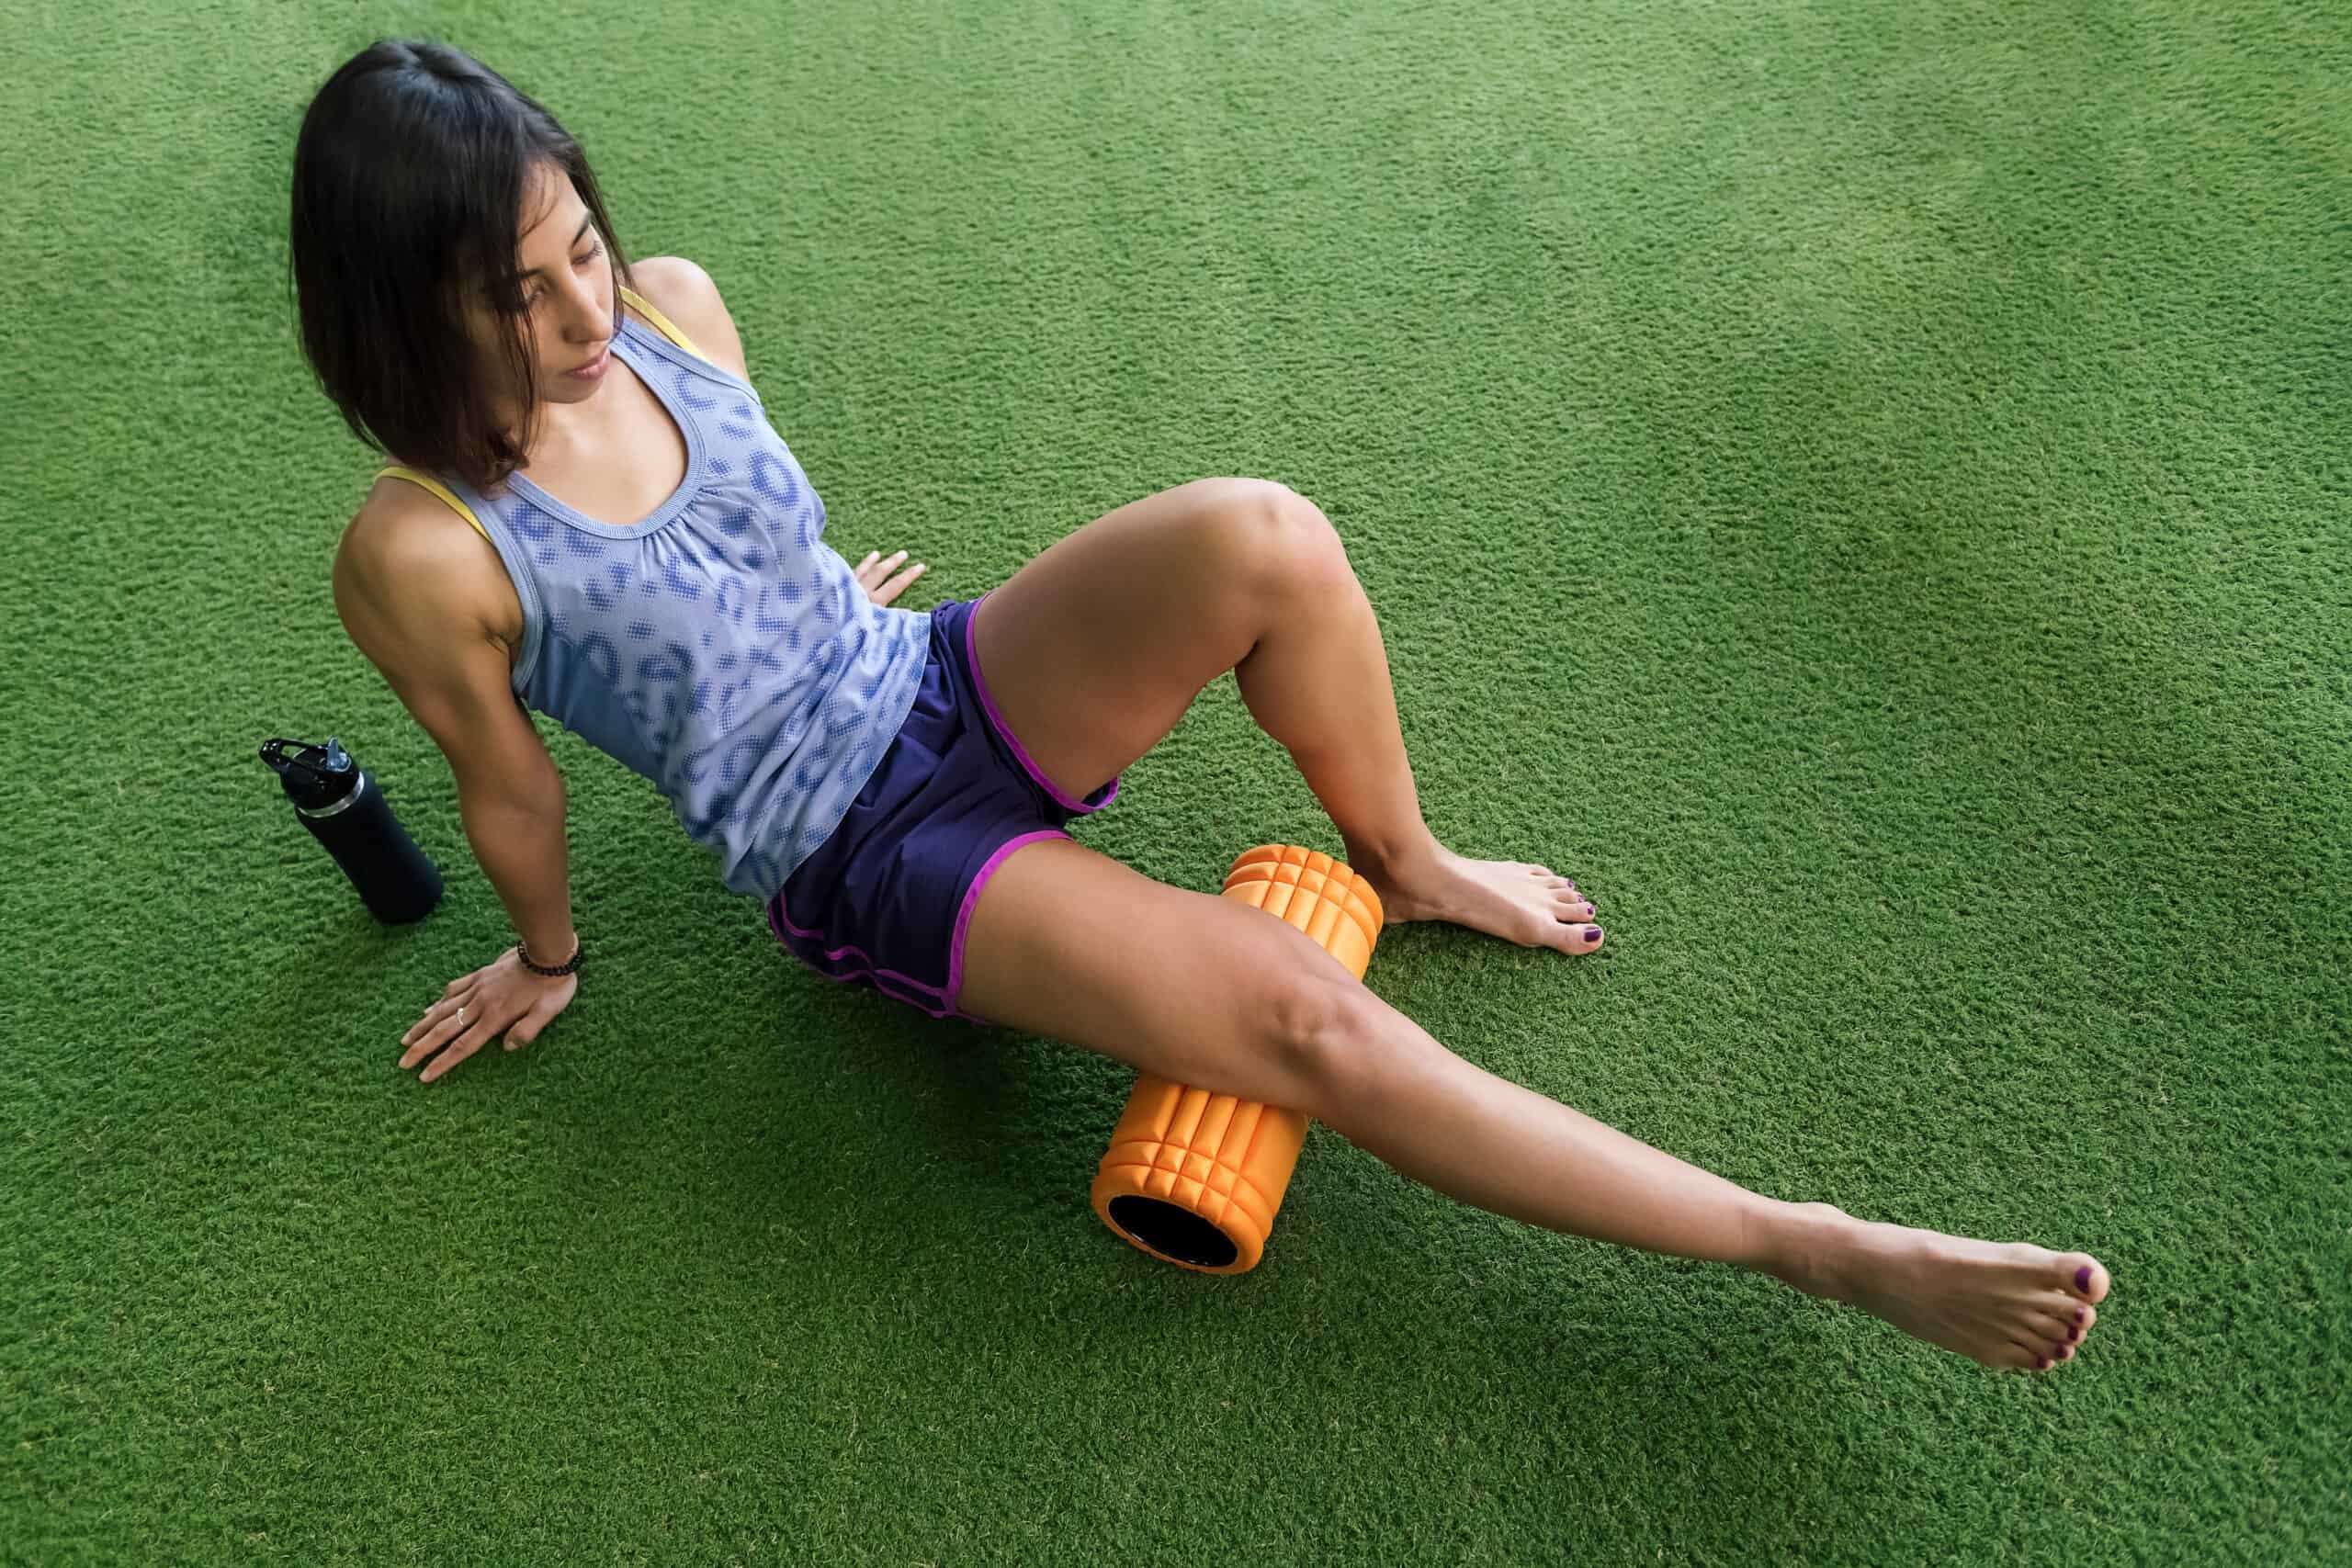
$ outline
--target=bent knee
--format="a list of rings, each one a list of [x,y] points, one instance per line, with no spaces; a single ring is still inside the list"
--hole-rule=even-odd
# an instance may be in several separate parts
[[[1256,585],[1287,594],[1327,592],[1353,575],[1339,534],[1320,507],[1283,483],[1261,479],[1227,479],[1217,481],[1215,522],[1220,552],[1229,569]]]

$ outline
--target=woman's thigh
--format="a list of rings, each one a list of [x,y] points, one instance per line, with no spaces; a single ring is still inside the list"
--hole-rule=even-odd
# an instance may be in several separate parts
[[[1181,1084],[1319,1115],[1331,1088],[1327,1024],[1360,983],[1309,938],[1287,923],[1230,899],[1170,887],[1069,840],[1048,840],[1015,851],[982,889],[967,934],[959,1009],[981,1019],[1093,1049]]]
[[[1039,768],[1069,799],[1084,799],[1164,738],[1203,687],[1247,656],[1264,626],[1272,593],[1252,589],[1279,554],[1283,532],[1329,534],[1318,513],[1283,486],[1261,480],[1218,478],[1191,481],[1118,508],[1053,544],[981,601],[973,629],[976,655],[990,702]]]

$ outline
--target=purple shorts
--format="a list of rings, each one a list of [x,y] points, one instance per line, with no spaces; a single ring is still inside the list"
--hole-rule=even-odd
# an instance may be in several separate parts
[[[932,612],[928,662],[920,689],[899,729],[875,771],[829,839],[793,873],[768,906],[769,923],[785,948],[829,978],[865,985],[934,1016],[971,1017],[957,1007],[967,931],[979,891],[1012,852],[1038,839],[1069,837],[1062,825],[1109,804],[1118,791],[1116,777],[1082,801],[1069,799],[1045,778],[998,713],[978,665],[971,628],[978,601],[944,603]]]

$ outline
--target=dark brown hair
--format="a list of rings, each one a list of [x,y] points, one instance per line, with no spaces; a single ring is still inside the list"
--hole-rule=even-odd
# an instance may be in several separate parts
[[[458,477],[482,492],[493,491],[524,459],[541,412],[524,310],[507,282],[518,264],[518,211],[534,163],[545,162],[568,175],[606,246],[617,282],[634,283],[582,150],[545,109],[493,71],[455,48],[430,41],[379,40],[330,76],[306,110],[293,160],[289,263],[305,353],[322,388],[361,441],[400,462]],[[469,289],[502,302],[503,359],[523,400],[522,445],[511,438],[496,418],[497,390],[480,373],[462,305]]]

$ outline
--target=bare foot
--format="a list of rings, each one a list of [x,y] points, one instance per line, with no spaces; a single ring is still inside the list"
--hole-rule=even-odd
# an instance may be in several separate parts
[[[1373,883],[1382,900],[1387,924],[1419,919],[1449,921],[1523,945],[1550,947],[1570,954],[1589,953],[1602,944],[1603,933],[1588,896],[1547,867],[1521,863],[1467,860],[1440,847],[1431,859],[1417,868],[1355,868]]]
[[[1895,1225],[1856,1221],[1830,1204],[1797,1204],[1780,1262],[1766,1270],[1809,1293],[1846,1302],[1879,1316],[1912,1335],[1995,1368],[2045,1371],[2075,1357],[2097,1320],[2096,1304],[2109,1293],[2110,1279],[2098,1261],[2084,1253],[2057,1253],[2028,1244],[1997,1244]]]

